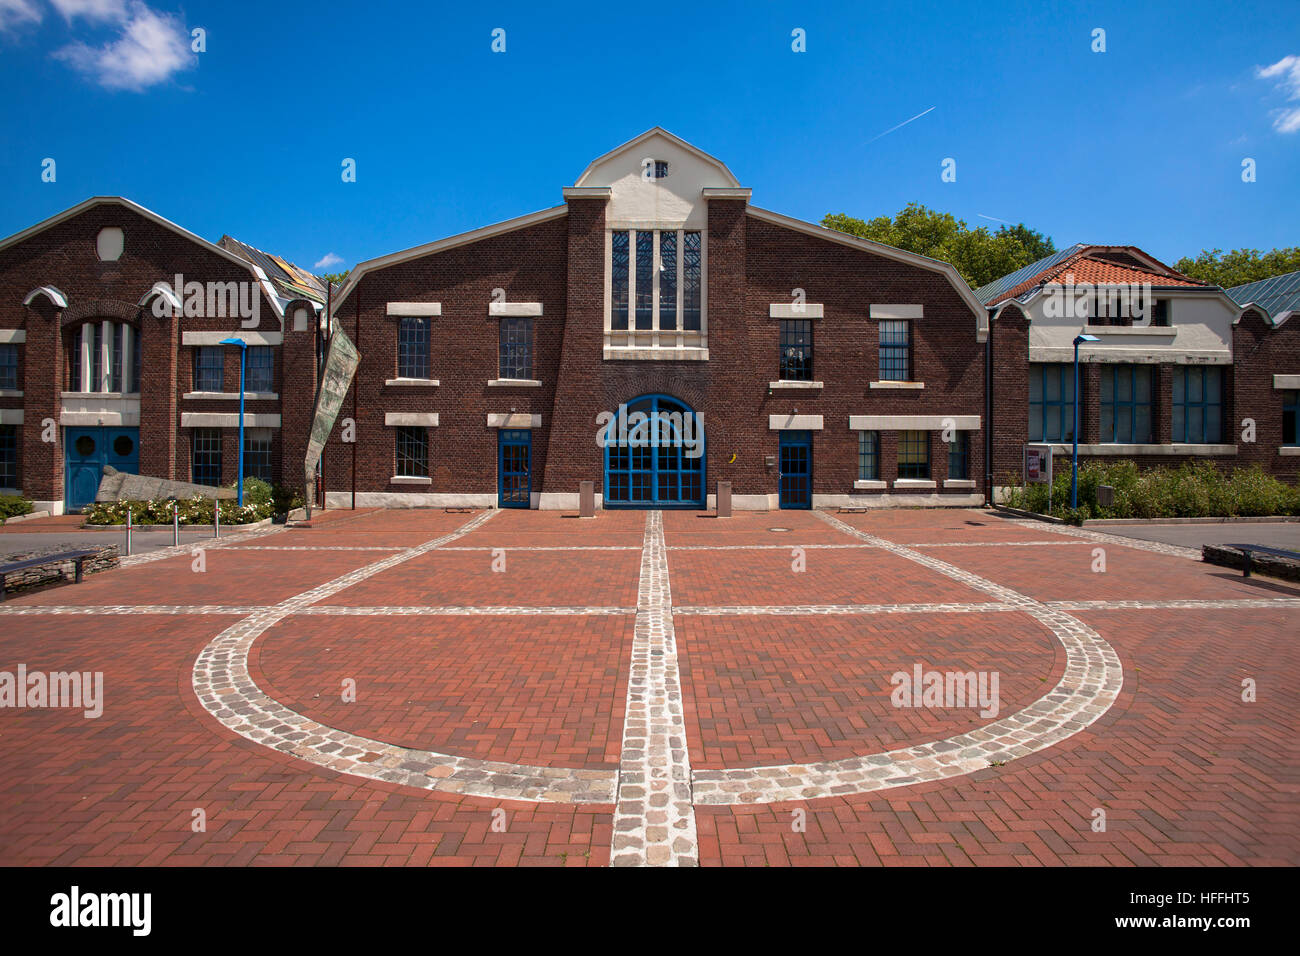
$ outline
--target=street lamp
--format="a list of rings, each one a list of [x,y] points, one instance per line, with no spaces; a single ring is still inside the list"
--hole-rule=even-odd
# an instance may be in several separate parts
[[[1073,416],[1074,420],[1072,437],[1073,441],[1071,483],[1071,510],[1077,509],[1078,438],[1079,428],[1079,348],[1080,344],[1101,341],[1097,336],[1086,334],[1080,334],[1073,339],[1074,352],[1074,371]]]
[[[243,339],[236,337],[222,339],[220,344],[227,345],[234,345],[240,347],[239,412],[238,441],[237,507],[242,508],[243,502],[245,404],[244,399],[247,343]],[[1077,346],[1076,348],[1076,368],[1077,366]]]

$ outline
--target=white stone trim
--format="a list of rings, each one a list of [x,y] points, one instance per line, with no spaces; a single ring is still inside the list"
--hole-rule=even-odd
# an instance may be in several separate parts
[[[397,378],[385,380],[385,386],[414,386],[435,387],[440,386],[440,380],[436,379],[418,378]]]
[[[612,194],[612,187],[606,186],[571,186],[562,188],[562,195],[564,199],[610,198]]]
[[[283,344],[283,332],[253,332],[238,330],[229,332],[195,331],[182,331],[181,342],[182,346],[209,346],[220,345],[223,339],[230,338],[240,338],[249,346],[278,346]]]
[[[854,480],[853,487],[856,490],[877,490],[882,491],[888,488],[888,483],[883,480],[860,480]]]
[[[823,430],[823,415],[795,415],[769,415],[769,430]]]
[[[869,318],[876,320],[910,320],[923,318],[923,306],[919,304],[872,304],[869,308]]]
[[[385,412],[385,426],[416,426],[435,427],[439,425],[439,413],[409,412]]]
[[[542,387],[543,381],[533,379],[494,379],[487,382],[487,387]]]
[[[769,308],[769,317],[779,319],[822,319],[824,315],[822,304],[785,302],[781,303],[770,303]]]
[[[392,484],[427,485],[431,484],[431,478],[427,476],[393,476],[388,480]]]
[[[915,390],[924,389],[926,383],[922,382],[902,381],[891,381],[880,380],[870,382],[868,386],[871,389],[892,389]]]
[[[441,317],[441,302],[388,302],[386,306],[386,315],[391,316],[426,317]]]
[[[1163,456],[1195,455],[1210,456],[1231,456],[1239,453],[1236,444],[1188,444],[1182,443],[1160,444],[1097,444],[1079,444],[1078,451],[1079,455],[1100,456],[1134,456],[1138,455]],[[1069,443],[1051,443],[1054,455],[1071,456],[1073,446]]]
[[[929,479],[906,479],[900,478],[894,480],[893,487],[899,489],[933,489],[937,487],[936,481]]]
[[[186,428],[208,427],[227,428],[237,428],[239,424],[239,413],[194,413],[182,412],[181,417],[181,427]],[[245,428],[270,428],[277,429],[281,427],[281,415],[277,413],[245,413],[244,418]]]
[[[24,394],[23,389],[0,389],[0,398],[22,398]]]
[[[1288,390],[1300,389],[1300,374],[1275,374],[1273,377],[1273,389]]]
[[[23,306],[29,306],[38,296],[43,295],[59,310],[68,308],[68,301],[66,295],[58,289],[52,286],[41,286],[29,292],[23,300]],[[8,244],[7,240],[4,245]]]
[[[779,380],[769,382],[769,389],[820,389],[824,387],[824,383],[820,381],[805,381]]]
[[[1099,336],[1116,335],[1140,335],[1174,337],[1177,333],[1177,329],[1169,326],[1137,326],[1133,327],[1123,326],[1093,325],[1085,325],[1083,331],[1089,334],[1094,334]]]
[[[500,317],[520,317],[543,316],[543,302],[490,302],[489,307],[489,316]]]
[[[26,340],[26,331],[22,329],[0,329],[0,344],[23,344]]]
[[[709,351],[707,347],[661,348],[616,347],[605,345],[603,357],[607,360],[646,360],[669,361],[709,361]]]
[[[101,426],[120,427],[138,427],[140,423],[140,417],[139,412],[85,411],[65,411],[60,412],[59,425],[64,426],[91,427]]]
[[[857,507],[887,509],[922,507],[954,507],[967,508],[983,506],[985,500],[983,494],[942,493],[937,491],[929,494],[900,492],[869,494],[812,494],[813,510],[843,507]],[[778,507],[774,500],[772,508]]]
[[[509,414],[489,413],[487,417],[487,426],[491,428],[521,429],[540,428],[542,424],[542,416],[538,414],[514,413]]]
[[[1300,456],[1300,446],[1280,446],[1278,449],[1278,455],[1283,456]]]
[[[240,393],[212,392],[187,392],[182,395],[182,400],[204,400],[237,401],[240,397]],[[280,394],[273,392],[244,392],[245,401],[278,400]]]
[[[752,195],[752,189],[747,187],[702,187],[701,192],[701,197],[706,200],[713,199],[742,199],[748,202]]]
[[[977,486],[975,480],[959,479],[945,479],[943,482],[943,488],[973,489]]]
[[[357,492],[356,497],[357,507],[402,508],[458,507],[494,508],[497,502],[497,495],[485,493],[480,494],[462,493],[402,492]],[[329,491],[326,496],[326,506],[333,508],[349,508],[352,502],[352,494],[347,491]]]
[[[912,430],[926,431],[933,430],[943,430],[949,420],[954,429],[960,431],[978,431],[981,427],[981,415],[862,415],[849,417],[849,428],[854,431],[867,430],[897,431]]]
[[[24,422],[24,409],[0,409],[0,425],[22,425]]]
[[[1081,363],[1107,364],[1116,363],[1146,364],[1221,365],[1232,364],[1231,352],[1226,350],[1178,350],[1157,345],[1145,348],[1138,346],[1124,348],[1109,346],[1104,343],[1088,343],[1080,346],[1079,355]],[[1073,363],[1073,346],[1030,346],[1029,351],[1029,363]]]

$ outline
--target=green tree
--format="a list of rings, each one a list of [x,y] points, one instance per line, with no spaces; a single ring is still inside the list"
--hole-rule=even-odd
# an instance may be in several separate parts
[[[1274,248],[1266,252],[1255,249],[1239,249],[1224,253],[1220,249],[1204,250],[1195,258],[1185,257],[1174,263],[1174,268],[1188,276],[1226,288],[1237,286],[1273,276],[1300,270],[1300,247]]]
[[[840,213],[825,216],[821,224],[825,227],[953,264],[971,287],[979,287],[1056,251],[1051,239],[1023,224],[1000,227],[995,233],[983,226],[971,230],[965,221],[957,219],[951,214],[938,212],[918,203],[911,203],[895,217],[883,216],[866,221]]]

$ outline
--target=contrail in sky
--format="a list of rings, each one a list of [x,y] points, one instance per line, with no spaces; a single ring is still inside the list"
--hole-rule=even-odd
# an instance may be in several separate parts
[[[932,106],[926,110],[899,124],[879,134],[867,143],[874,142],[886,135],[910,123],[932,111],[936,108]]]

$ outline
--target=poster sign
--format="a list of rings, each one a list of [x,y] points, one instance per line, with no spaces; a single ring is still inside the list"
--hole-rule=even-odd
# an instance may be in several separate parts
[[[1052,446],[1048,444],[1029,444],[1024,447],[1024,480],[1026,484],[1046,482],[1050,485],[1052,481]]]
[[[307,492],[309,499],[315,484],[316,466],[322,454],[329,435],[333,428],[345,397],[359,363],[359,355],[354,345],[339,326],[331,336],[316,402],[305,460]]]

